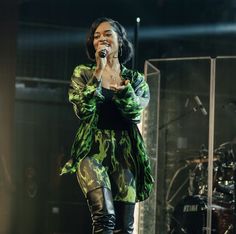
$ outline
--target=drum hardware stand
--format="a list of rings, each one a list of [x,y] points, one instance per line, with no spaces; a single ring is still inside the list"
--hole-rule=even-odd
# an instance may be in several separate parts
[[[184,229],[180,223],[176,218],[172,216],[171,218],[174,220],[179,227],[179,229],[182,233],[187,234],[188,234],[186,230]],[[173,229],[170,234],[171,234],[175,231],[177,230]]]
[[[232,224],[231,224],[224,234],[229,234],[231,232],[228,232],[234,229],[232,228],[234,228]]]
[[[168,205],[174,198],[175,198],[178,193],[187,182],[188,180],[187,178],[182,184],[172,196],[169,200],[169,197],[171,188],[175,179],[180,172],[188,166],[186,163],[185,165],[177,170],[174,175],[170,183],[166,194],[166,200]]]
[[[220,145],[219,149],[223,151],[223,153],[219,152],[222,154],[223,154],[223,158],[224,162],[226,165],[227,167],[227,161],[228,161],[232,163],[233,175],[233,179],[232,177],[233,183],[233,188],[234,186],[232,193],[231,193],[233,196],[232,200],[233,204],[233,224],[229,225],[228,229],[224,232],[224,234],[228,234],[231,233],[232,230],[234,234],[235,232],[236,234],[236,156],[234,152],[233,145],[236,142],[232,141],[231,142],[227,142],[221,145]],[[228,145],[230,145],[230,149],[228,149],[228,150],[225,148],[224,147]],[[227,150],[227,153],[228,154],[225,154],[225,150]]]
[[[228,232],[228,230],[232,230],[232,229],[234,230],[233,233],[236,233],[236,156],[233,149],[233,147],[231,144],[231,150],[230,150],[233,157],[233,159],[232,157],[234,163],[233,166],[233,173],[234,189],[233,200],[234,204],[233,211],[233,225],[230,225],[230,226],[226,233],[225,234],[229,233]],[[230,143],[232,144],[235,142]]]
[[[194,193],[194,182],[195,174],[193,173],[189,173],[189,185],[188,192],[191,197]]]
[[[195,171],[199,168],[199,164],[197,164],[193,170],[189,173],[189,177],[186,178],[173,195],[169,198],[171,188],[175,179],[180,172],[187,167],[191,163],[186,163],[186,164],[177,170],[174,175],[169,185],[166,195],[166,201],[169,206],[169,203],[176,197],[179,192],[185,185],[188,181],[189,179],[189,187],[188,189],[189,195],[193,195],[195,193],[194,191],[194,187],[193,182],[195,175]]]
[[[233,168],[234,172],[233,170],[234,184],[234,193],[233,198],[234,204],[233,219],[233,228],[234,232],[232,233],[236,233],[236,154],[235,156],[233,149],[232,152],[234,161]]]

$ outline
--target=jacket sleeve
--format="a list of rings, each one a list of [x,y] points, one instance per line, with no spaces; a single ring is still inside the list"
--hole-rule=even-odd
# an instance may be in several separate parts
[[[134,123],[139,123],[141,120],[141,114],[142,110],[146,107],[149,101],[150,97],[149,87],[144,78],[144,76],[139,73],[136,73],[131,83],[128,83],[125,88],[114,96],[114,101],[118,107],[125,118]]]
[[[90,68],[84,65],[80,65],[75,68],[71,79],[71,86],[69,90],[69,100],[73,105],[74,110],[78,118],[82,120],[89,121],[94,114],[96,110],[96,105],[98,101],[102,101],[104,98],[101,93],[101,85],[93,75],[91,71],[90,72]]]

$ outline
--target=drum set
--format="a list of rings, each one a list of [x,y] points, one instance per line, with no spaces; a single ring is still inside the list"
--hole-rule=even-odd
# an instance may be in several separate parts
[[[183,170],[187,168],[189,172],[189,176],[185,181],[188,181],[187,186],[188,193],[178,201],[176,203],[171,212],[170,217],[169,234],[201,234],[206,233],[207,221],[207,214],[208,204],[207,200],[208,188],[208,154],[207,150],[201,150],[198,158],[190,159],[185,160],[185,165],[176,172],[171,181],[167,194],[167,204],[170,204],[174,197],[181,190],[176,190],[176,192],[171,198],[170,193],[171,188],[175,182],[177,177],[181,172]],[[235,229],[235,215],[236,211],[235,204],[235,197],[236,161],[236,156],[235,154],[236,144],[231,142],[222,143],[214,152],[213,163],[213,183],[212,204],[211,211],[212,209],[211,234],[236,234]],[[181,189],[180,185],[177,189]],[[184,180],[182,185],[184,186]]]

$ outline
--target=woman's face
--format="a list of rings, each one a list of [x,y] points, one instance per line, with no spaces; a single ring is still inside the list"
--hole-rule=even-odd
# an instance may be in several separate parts
[[[101,49],[105,48],[108,52],[108,54],[111,54],[118,55],[119,44],[118,43],[118,36],[109,22],[102,22],[97,28],[94,33],[94,35],[93,44],[96,52],[97,49]]]

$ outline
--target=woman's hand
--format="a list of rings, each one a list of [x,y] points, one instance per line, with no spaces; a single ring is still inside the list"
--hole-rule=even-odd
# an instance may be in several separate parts
[[[110,89],[114,91],[114,92],[118,92],[123,90],[128,84],[130,81],[128,80],[124,80],[126,81],[122,81],[120,85],[116,84],[110,84]]]
[[[107,63],[107,55],[109,52],[108,47],[104,44],[100,44],[97,49],[95,53],[95,56],[97,68],[99,70],[103,70],[105,67]],[[100,55],[101,51],[105,51],[106,53],[105,52],[106,56],[105,57],[101,57]]]
[[[99,80],[100,80],[104,69],[107,63],[107,57],[102,57],[99,55],[101,51],[105,50],[108,51],[107,47],[105,46],[107,45],[99,45],[95,53],[96,65],[96,69],[94,73],[95,77]]]

